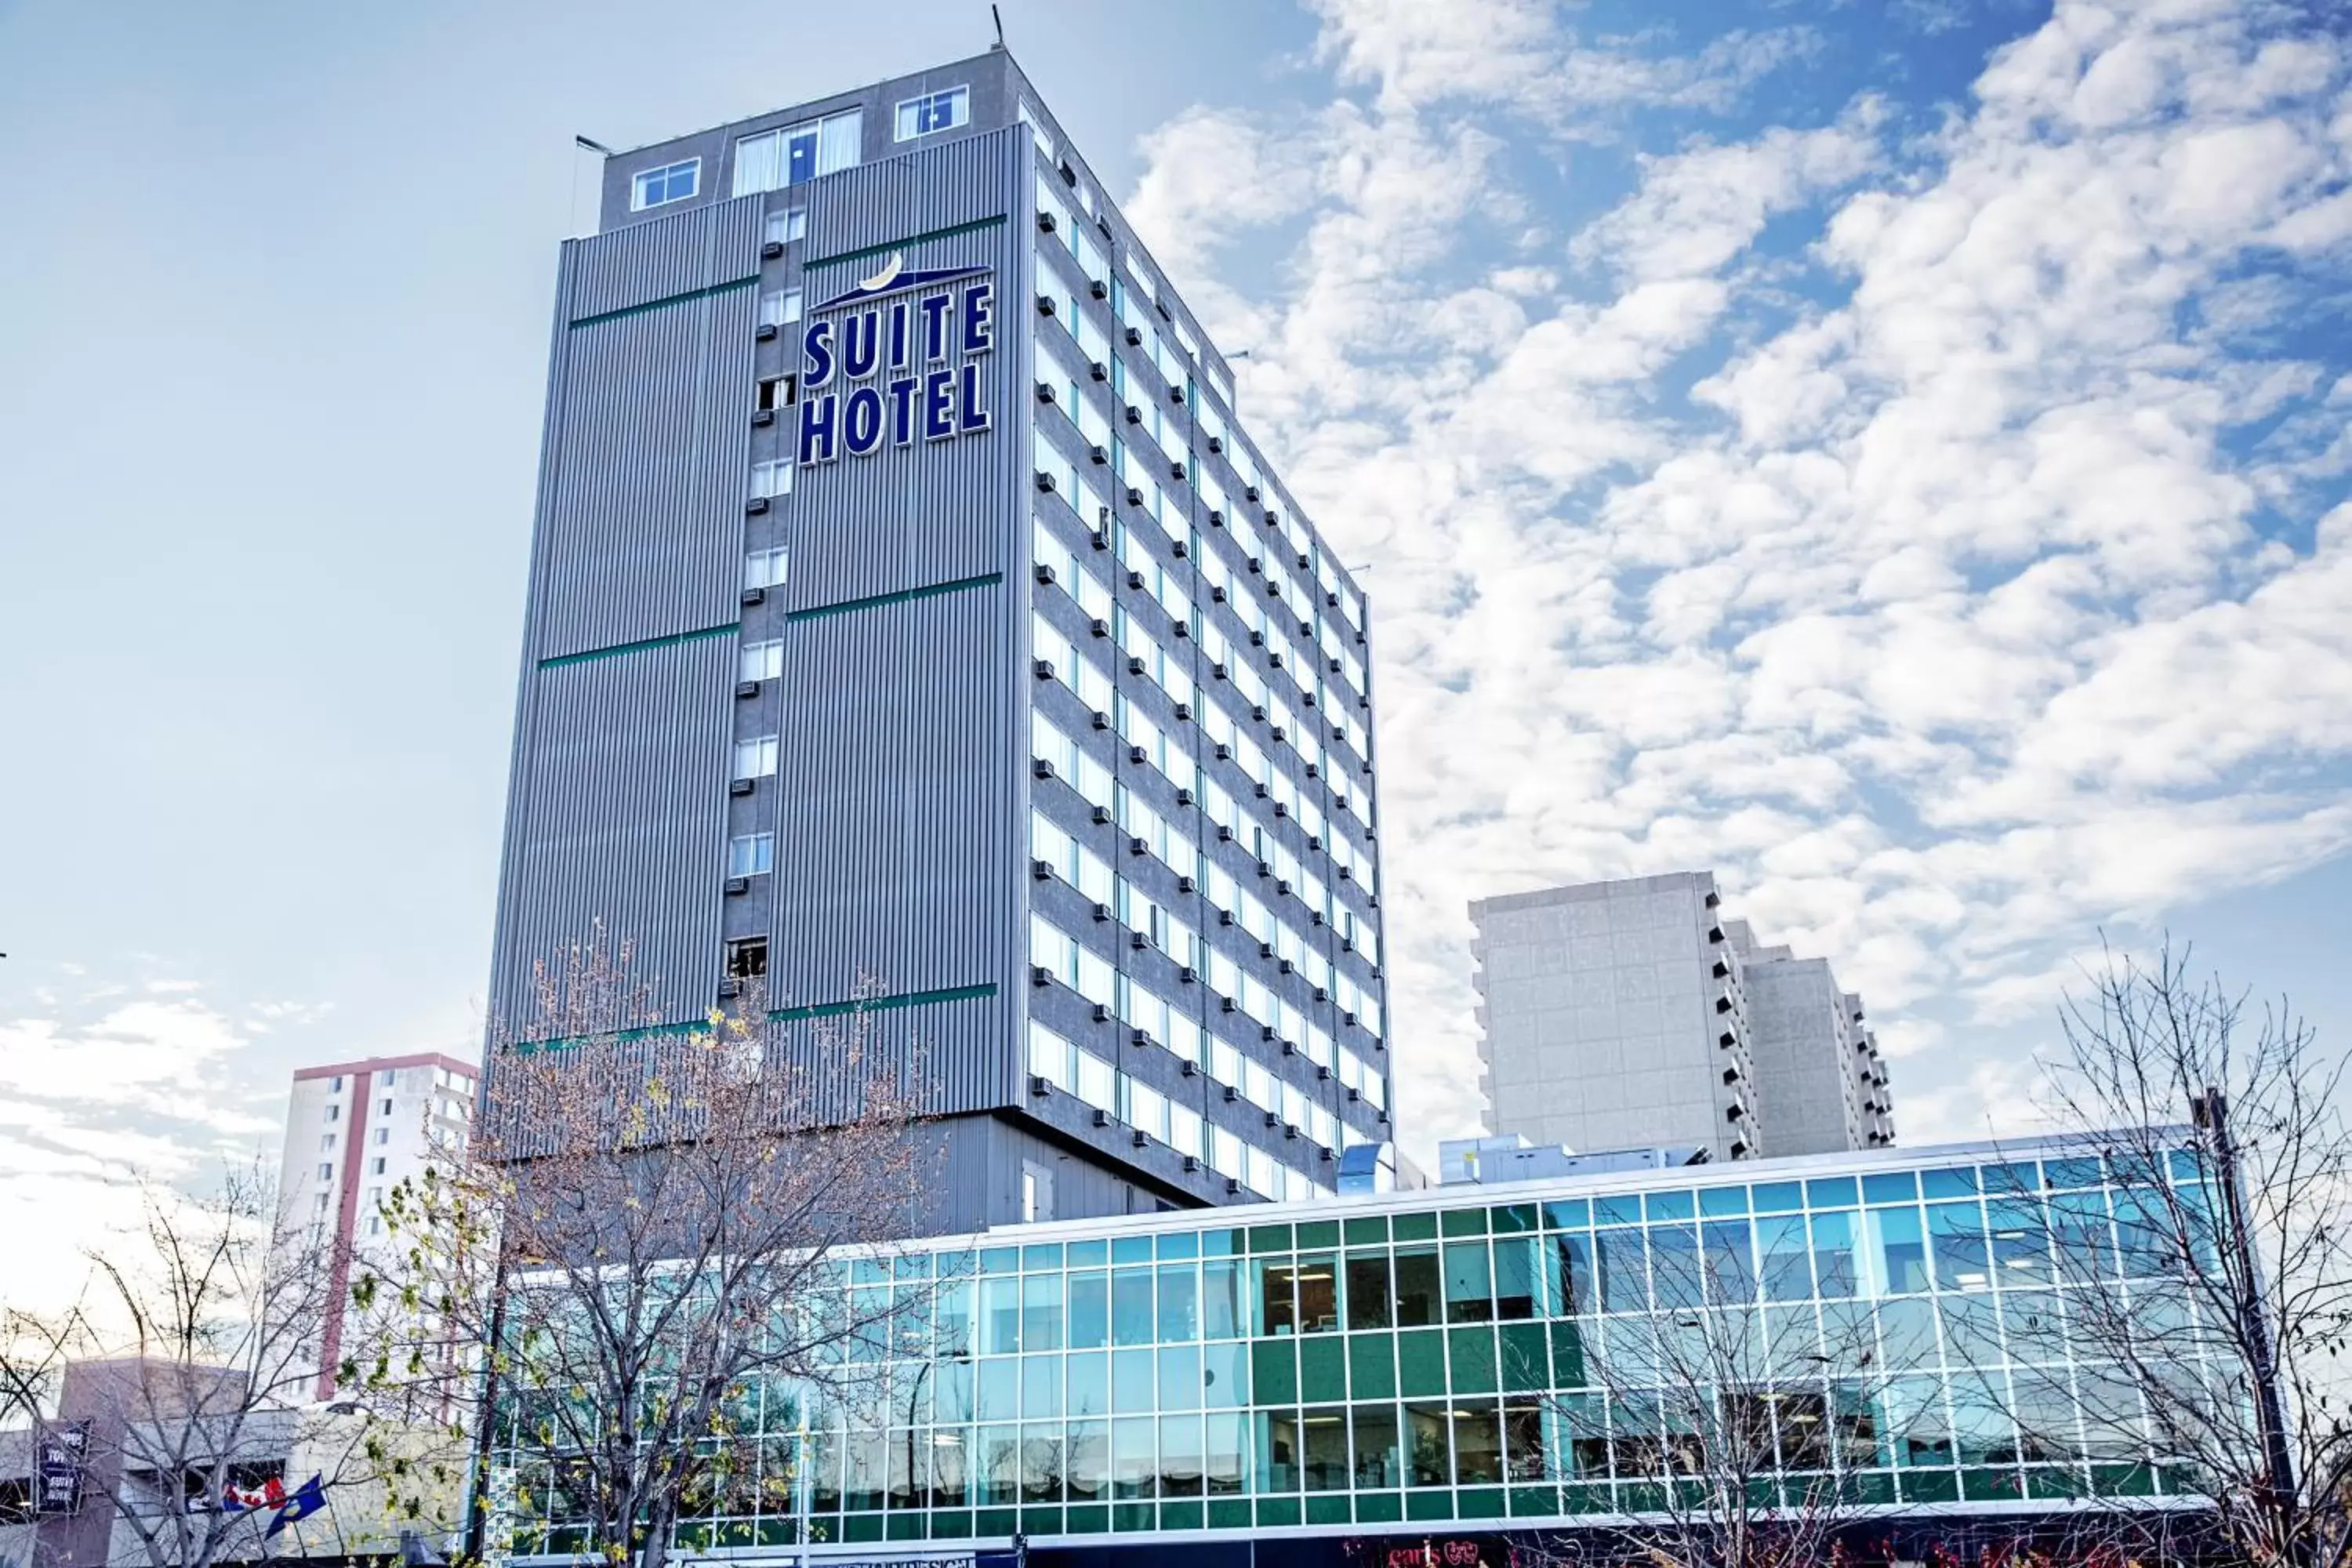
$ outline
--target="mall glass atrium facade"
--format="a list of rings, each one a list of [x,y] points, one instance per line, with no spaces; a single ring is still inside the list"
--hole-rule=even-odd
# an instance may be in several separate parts
[[[1017,1227],[846,1266],[837,1289],[908,1304],[892,1344],[864,1354],[846,1395],[786,1384],[744,1391],[740,1501],[682,1527],[682,1545],[749,1551],[793,1545],[803,1506],[818,1549],[878,1542],[1082,1543],[1126,1537],[1362,1536],[1386,1530],[1570,1530],[1637,1520],[1663,1507],[1676,1434],[1671,1365],[1654,1336],[1713,1325],[1760,1335],[1769,1350],[1740,1406],[1773,1434],[1769,1501],[1830,1480],[1864,1513],[2052,1517],[2093,1500],[2132,1510],[2179,1506],[2130,1384],[2068,1332],[2068,1300],[2082,1289],[2150,1293],[2150,1311],[2179,1310],[2136,1215],[2158,1212],[2147,1187],[2078,1145],[2047,1143],[1874,1152],[1719,1168],[1370,1195],[1253,1211]],[[514,1546],[525,1555],[578,1548],[560,1516],[526,1522]],[[550,1491],[509,1447],[532,1498]]]
[[[778,1022],[818,1034],[851,1011],[919,1076],[945,1136],[930,1230],[1330,1194],[1346,1149],[1391,1138],[1368,616],[1363,595],[1238,421],[1231,369],[1003,50],[608,158],[600,232],[564,247],[493,979],[493,1013],[530,1035],[535,970],[594,935],[629,943],[664,1018],[698,1021],[717,1000],[764,994]]]

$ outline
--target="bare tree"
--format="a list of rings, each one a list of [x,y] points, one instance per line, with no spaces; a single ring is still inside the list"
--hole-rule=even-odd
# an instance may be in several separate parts
[[[336,1309],[327,1247],[281,1222],[272,1186],[258,1174],[231,1171],[215,1192],[198,1200],[151,1189],[139,1229],[125,1244],[95,1251],[93,1288],[76,1306],[55,1317],[12,1311],[3,1331],[17,1363],[42,1375],[20,1380],[16,1398],[44,1401],[83,1438],[81,1506],[74,1517],[43,1523],[44,1534],[68,1539],[76,1561],[131,1559],[156,1568],[195,1568],[262,1555],[285,1500],[315,1472],[322,1508],[292,1526],[288,1544],[303,1550],[386,1551],[396,1546],[398,1524],[427,1516],[437,1499],[399,1479],[439,1447],[455,1457],[446,1436],[391,1399],[363,1408],[315,1404],[316,1349],[324,1319]],[[270,1500],[264,1506],[244,1507],[238,1494]]]
[[[2063,1010],[2063,1048],[2049,1065],[2053,1107],[2118,1186],[2111,1204],[2097,1189],[2013,1205],[2042,1221],[2063,1291],[2065,1323],[2087,1439],[2121,1450],[2152,1451],[2165,1488],[2205,1502],[2220,1539],[2251,1563],[2289,1568],[2343,1568],[2352,1562],[2352,1423],[2347,1423],[2345,1352],[2352,1320],[2352,1213],[2346,1204],[2352,1151],[2341,1109],[2347,1063],[2283,1002],[2257,1013],[2168,944],[2149,965],[2116,954]]]
[[[596,942],[540,976],[538,1017],[494,1043],[471,1144],[386,1199],[393,1254],[354,1285],[362,1302],[392,1301],[443,1324],[452,1353],[343,1369],[358,1385],[376,1389],[446,1375],[467,1343],[492,1347],[483,1377],[494,1418],[481,1432],[472,1549],[499,1552],[512,1531],[548,1520],[564,1549],[656,1568],[682,1520],[782,1510],[799,1458],[788,1403],[835,1395],[879,1358],[913,1300],[852,1278],[845,1247],[910,1233],[924,1204],[930,1139],[919,1075],[905,1052],[877,1050],[863,1005],[784,1026],[771,1016],[755,981],[730,1008],[681,1027],[657,1019],[628,953]]]
[[[1578,1475],[1613,1475],[1642,1522],[1603,1531],[1588,1556],[1681,1568],[1796,1568],[1831,1562],[1833,1542],[1868,1500],[1854,1472],[1885,1466],[1886,1373],[1877,1356],[1870,1300],[1853,1294],[1852,1252],[1822,1251],[1824,1271],[1843,1268],[1846,1278],[1822,1281],[1822,1295],[1848,1297],[1815,1303],[1811,1253],[1799,1215],[1784,1246],[1754,1237],[1747,1220],[1651,1227],[1648,1289],[1643,1288],[1641,1256],[1573,1259],[1568,1287],[1578,1312],[1612,1311],[1582,1320],[1586,1391],[1551,1396],[1558,1437]],[[1558,1552],[1537,1545],[1538,1560]]]

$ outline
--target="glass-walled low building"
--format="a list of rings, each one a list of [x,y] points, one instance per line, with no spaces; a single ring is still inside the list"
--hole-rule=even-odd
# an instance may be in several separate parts
[[[1791,1506],[1828,1487],[1858,1515],[2168,1509],[2187,1502],[2124,1376],[2068,1330],[2077,1291],[2147,1292],[2151,1313],[2185,1311],[2143,1218],[2170,1173],[2117,1169],[2080,1144],[2031,1142],[1878,1151],[1783,1162],[1379,1194],[1234,1212],[1193,1212],[1005,1229],[845,1265],[838,1287],[866,1318],[892,1292],[907,1310],[843,1385],[744,1389],[740,1500],[680,1528],[680,1545],[698,1552],[796,1555],[803,1521],[814,1553],[936,1552],[1116,1541],[1583,1529],[1664,1510],[1709,1465],[1706,1444],[1730,1430],[1771,1456],[1750,1497]],[[509,1433],[499,1452],[540,1516],[520,1520],[515,1552],[561,1555],[578,1549],[539,1458],[516,1452]]]

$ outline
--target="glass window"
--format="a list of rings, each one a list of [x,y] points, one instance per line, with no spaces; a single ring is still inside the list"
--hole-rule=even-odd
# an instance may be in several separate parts
[[[781,130],[737,139],[732,195],[737,196],[787,187],[856,164],[861,152],[862,111],[853,110]]]
[[[762,680],[781,678],[782,659],[782,644],[779,639],[745,644],[741,650],[741,660],[739,678],[747,680]]]
[[[1812,1247],[1818,1294],[1826,1299],[1846,1298],[1859,1293],[1853,1246],[1855,1216],[1850,1210],[1816,1215],[1811,1219]]]
[[[1124,1268],[1114,1271],[1111,1285],[1111,1311],[1113,1341],[1118,1345],[1147,1345],[1153,1342],[1153,1275],[1149,1268]]]
[[[639,210],[690,197],[696,194],[698,183],[699,157],[638,172],[633,178],[632,210]]]
[[[1382,1329],[1391,1326],[1391,1315],[1389,1261],[1385,1252],[1349,1255],[1346,1261],[1346,1293],[1349,1328],[1352,1330]]]
[[[777,459],[759,462],[752,468],[750,494],[754,497],[778,497],[789,494],[793,487],[794,464],[788,460]]]
[[[803,312],[803,292],[796,288],[764,291],[760,300],[758,324],[780,327],[800,321]]]
[[[1441,1321],[1442,1280],[1435,1247],[1400,1247],[1395,1253],[1396,1321],[1400,1327],[1414,1327],[1433,1324]]]
[[[1488,1250],[1485,1241],[1448,1243],[1444,1248],[1446,1307],[1445,1319],[1450,1322],[1481,1322],[1490,1321],[1494,1312]]]
[[[772,833],[738,836],[730,839],[727,865],[729,877],[746,877],[769,873],[772,868],[774,837]]]
[[[968,88],[959,86],[949,89],[902,101],[897,106],[895,139],[901,142],[965,125],[970,118]]]
[[[736,743],[733,777],[740,779],[754,779],[773,776],[777,771],[780,736],[772,735],[739,740]]]
[[[1410,1404],[1404,1406],[1409,1442],[1407,1481],[1412,1487],[1446,1486],[1452,1481],[1451,1409],[1445,1405]]]
[[[748,588],[782,585],[788,579],[788,551],[782,548],[751,552],[747,554],[743,586]]]
[[[1990,1288],[1987,1241],[1982,1212],[1975,1202],[1929,1205],[1927,1209],[1928,1233],[1937,1286],[1945,1289],[1979,1290]]]
[[[1909,1293],[1927,1289],[1926,1252],[1919,1212],[1915,1206],[1866,1210],[1877,1289],[1885,1293]]]

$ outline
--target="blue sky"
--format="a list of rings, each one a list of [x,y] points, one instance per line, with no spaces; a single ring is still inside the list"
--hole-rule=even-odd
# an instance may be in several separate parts
[[[1536,0],[1003,1],[1012,47],[1228,351],[1246,349],[1242,412],[1374,593],[1400,1097],[1421,1142],[1471,1125],[1468,899],[1580,878],[1713,866],[1765,936],[1832,957],[1885,1026],[1906,1137],[2019,1126],[2057,991],[2100,935],[2137,945],[2168,926],[2257,991],[2288,991],[2340,1040],[2352,1022],[2352,973],[2333,934],[2352,889],[2352,52],[2322,7],[2191,0],[2101,8],[1967,0],[1549,5]],[[591,171],[573,133],[625,147],[986,47],[985,5],[904,3],[877,28],[856,7],[0,4],[0,137],[16,170],[0,281],[0,1234],[37,1230],[48,1250],[0,1257],[0,1298],[19,1294],[120,1212],[126,1172],[194,1180],[218,1153],[272,1143],[287,1071],[304,1060],[472,1045],[483,985],[557,243],[584,222]]]

